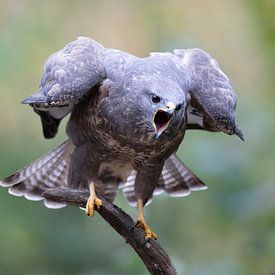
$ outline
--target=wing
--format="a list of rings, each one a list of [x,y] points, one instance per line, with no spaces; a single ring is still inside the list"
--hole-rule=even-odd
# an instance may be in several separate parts
[[[92,88],[104,80],[106,76],[103,63],[105,52],[105,48],[94,40],[84,37],[79,37],[78,39],[68,44],[62,49],[49,57],[45,64],[40,86],[38,92],[22,101],[23,104],[30,104],[41,118],[45,138],[51,138],[56,134],[60,120],[72,110],[73,105],[78,103],[80,99],[84,97]]]
[[[243,134],[236,124],[236,114],[235,112],[237,99],[228,78],[219,67],[217,61],[204,51],[200,49],[177,49],[172,52],[178,57],[188,70],[190,75],[190,93],[191,99],[190,104],[187,110],[187,129],[202,129],[210,131],[222,131],[230,135],[235,134],[243,140]]]
[[[106,54],[104,60],[104,66],[106,73],[108,79],[112,81],[120,84],[121,82],[125,80],[125,74],[131,65],[135,62],[141,58],[139,58],[126,52],[115,49],[106,49]]]

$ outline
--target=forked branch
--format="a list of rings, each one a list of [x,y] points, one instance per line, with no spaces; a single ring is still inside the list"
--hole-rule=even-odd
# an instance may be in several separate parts
[[[111,203],[103,197],[99,196],[103,203],[100,209],[95,209],[105,220],[108,223],[125,239],[128,244],[130,244],[137,253],[151,274],[166,274],[170,275],[178,274],[168,255],[164,250],[155,240],[151,239],[147,242],[144,238],[144,232],[142,229],[135,227],[135,224],[131,217],[115,205]],[[85,208],[89,195],[88,191],[67,189],[51,189],[44,192],[43,196],[54,201]]]

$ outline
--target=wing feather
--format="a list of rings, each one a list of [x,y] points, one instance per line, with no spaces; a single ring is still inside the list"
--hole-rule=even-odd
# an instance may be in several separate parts
[[[211,131],[222,131],[230,135],[235,134],[242,139],[244,138],[242,133],[236,124],[236,112],[235,114],[237,99],[236,95],[234,92],[229,79],[220,68],[217,61],[211,57],[208,53],[200,49],[175,49],[173,53],[180,58],[181,62],[188,68],[190,75],[191,82],[190,83],[191,107],[187,113],[187,118],[188,122],[187,129],[203,129]],[[191,122],[195,117],[195,123]],[[202,126],[200,122],[202,117]]]
[[[86,37],[79,37],[78,39],[66,45],[64,48],[53,54],[48,58],[44,66],[44,70],[41,81],[39,92],[23,100],[22,103],[27,104],[31,104],[57,106],[63,106],[77,101],[82,97],[93,87],[105,78],[105,72],[103,64],[105,49],[102,45],[91,39]]]
[[[90,38],[80,37],[78,39],[68,44],[62,49],[50,56],[45,63],[41,81],[39,91],[23,100],[22,103],[31,105],[36,113],[40,116],[43,129],[44,138],[51,138],[55,136],[58,130],[60,120],[71,112],[74,105],[87,94],[97,89],[92,89],[100,83],[106,78],[106,73],[104,67],[105,48],[100,44]]]

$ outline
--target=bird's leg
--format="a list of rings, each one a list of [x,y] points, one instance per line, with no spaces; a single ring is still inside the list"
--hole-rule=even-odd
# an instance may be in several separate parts
[[[85,211],[88,216],[93,216],[94,214],[94,206],[96,205],[98,209],[99,209],[102,204],[102,200],[97,197],[96,194],[95,190],[95,186],[94,182],[91,182],[89,185],[90,195],[87,202],[86,207],[86,211]]]
[[[143,211],[143,203],[142,199],[138,199],[137,201],[138,215],[138,219],[136,225],[136,227],[140,227],[141,228],[145,231],[145,239],[149,239],[151,238],[156,240],[157,239],[157,235],[152,231],[145,221]]]

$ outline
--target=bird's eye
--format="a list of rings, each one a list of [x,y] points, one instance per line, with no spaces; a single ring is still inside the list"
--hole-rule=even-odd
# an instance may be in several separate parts
[[[153,103],[158,104],[156,103],[160,103],[161,99],[160,97],[154,94],[155,95],[152,95],[151,99]]]

